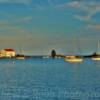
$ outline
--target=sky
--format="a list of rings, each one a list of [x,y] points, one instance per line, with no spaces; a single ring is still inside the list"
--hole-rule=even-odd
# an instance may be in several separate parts
[[[97,46],[98,42],[100,38],[100,1],[98,0],[0,0],[0,49],[8,48],[12,48],[16,50],[18,52],[22,52],[26,54],[35,54],[33,55],[49,54],[53,48],[54,49],[56,50],[58,54],[64,54],[68,55],[73,54],[90,54],[93,52],[99,52],[100,50]]]

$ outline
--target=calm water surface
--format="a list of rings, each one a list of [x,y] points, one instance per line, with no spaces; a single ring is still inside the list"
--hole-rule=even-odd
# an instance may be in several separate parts
[[[71,64],[66,62],[65,63],[63,59],[37,59],[17,60],[9,60],[5,59],[7,60],[0,60],[0,100],[100,100],[100,62],[93,61],[89,59],[85,59],[83,63],[77,64]]]

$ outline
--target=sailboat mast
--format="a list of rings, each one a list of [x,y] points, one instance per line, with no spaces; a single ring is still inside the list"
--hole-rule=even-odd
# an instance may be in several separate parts
[[[99,51],[99,41],[98,39],[97,48],[97,54]]]
[[[81,54],[81,49],[79,43],[79,38],[74,37],[76,38],[74,38],[74,42],[73,45],[74,43],[74,48],[75,54]]]

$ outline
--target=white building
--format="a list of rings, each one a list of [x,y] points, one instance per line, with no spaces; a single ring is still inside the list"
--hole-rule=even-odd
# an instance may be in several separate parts
[[[15,57],[16,53],[13,49],[3,49],[5,50],[1,50],[0,53],[0,57],[11,57],[9,58],[14,57]]]

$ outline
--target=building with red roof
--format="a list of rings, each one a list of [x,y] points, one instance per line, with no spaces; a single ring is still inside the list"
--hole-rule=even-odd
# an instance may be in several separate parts
[[[14,57],[15,57],[16,53],[15,50],[8,48],[7,49],[1,50],[0,55],[0,57],[11,57],[9,58]]]

